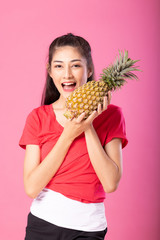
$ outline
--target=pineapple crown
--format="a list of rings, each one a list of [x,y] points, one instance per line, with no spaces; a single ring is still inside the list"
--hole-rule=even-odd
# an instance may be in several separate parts
[[[124,52],[119,50],[119,54],[116,59],[115,62],[108,67],[103,69],[101,74],[100,75],[101,78],[99,79],[100,81],[103,80],[108,86],[108,90],[112,90],[118,88],[119,88],[122,86],[127,82],[126,79],[136,79],[137,81],[138,77],[132,72],[135,71],[141,71],[134,64],[140,60],[133,60],[129,58],[128,57],[128,51],[125,50]]]

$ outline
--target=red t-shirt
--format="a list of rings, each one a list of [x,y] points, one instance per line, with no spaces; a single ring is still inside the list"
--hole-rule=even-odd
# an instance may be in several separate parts
[[[105,198],[105,193],[101,184],[93,168],[88,155],[86,143],[84,133],[83,133],[73,141],[69,149],[63,162],[58,170],[46,187],[52,190],[60,193],[72,199],[87,203],[92,202],[102,202]],[[63,128],[57,121],[53,110],[52,105],[45,105],[35,109],[28,115],[21,139],[19,144],[24,150],[27,144],[34,144],[40,146],[40,162],[44,159],[54,146],[56,143],[63,130]],[[103,146],[114,138],[122,138],[122,147],[125,147],[128,141],[127,141],[125,129],[125,121],[122,113],[120,108],[116,106],[110,104],[106,110],[94,120],[93,125],[98,135],[102,145]]]

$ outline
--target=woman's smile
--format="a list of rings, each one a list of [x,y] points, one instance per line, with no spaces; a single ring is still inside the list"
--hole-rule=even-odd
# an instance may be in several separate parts
[[[67,92],[71,92],[75,90],[76,88],[76,82],[63,82],[62,85],[64,91]]]

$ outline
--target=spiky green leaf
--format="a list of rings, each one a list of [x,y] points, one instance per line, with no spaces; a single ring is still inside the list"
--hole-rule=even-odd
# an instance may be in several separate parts
[[[110,90],[118,88],[123,85],[127,81],[124,79],[138,79],[138,77],[132,72],[135,71],[140,71],[136,65],[134,64],[140,60],[133,60],[129,58],[128,57],[128,52],[126,49],[124,52],[119,50],[119,54],[113,64],[108,67],[108,68],[103,69],[103,73],[100,75],[101,77],[100,81],[101,80],[105,81],[109,87]]]

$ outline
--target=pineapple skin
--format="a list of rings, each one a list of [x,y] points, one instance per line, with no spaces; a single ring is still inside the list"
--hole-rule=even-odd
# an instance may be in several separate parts
[[[68,119],[76,118],[81,114],[84,112],[85,112],[85,118],[87,118],[93,111],[97,110],[98,106],[98,104],[103,104],[103,100],[104,96],[107,96],[109,90],[107,84],[103,81],[97,81],[93,80],[89,82],[88,82],[85,84],[74,90],[66,100],[66,106],[67,110],[64,114],[64,116]]]

